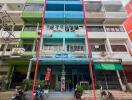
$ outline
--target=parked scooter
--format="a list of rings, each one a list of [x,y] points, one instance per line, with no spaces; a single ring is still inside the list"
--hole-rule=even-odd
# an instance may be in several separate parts
[[[40,86],[36,91],[35,89],[34,96],[34,100],[43,100],[44,98],[44,92],[42,88]]]
[[[23,90],[21,89],[17,90],[16,88],[16,94],[15,92],[14,96],[11,97],[12,100],[25,100],[25,95]]]

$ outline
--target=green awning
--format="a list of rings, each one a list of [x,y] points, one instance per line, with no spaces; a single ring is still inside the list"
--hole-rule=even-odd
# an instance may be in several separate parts
[[[103,63],[96,63],[98,64],[94,64],[94,69],[97,70],[123,70],[123,66],[121,64],[117,64]]]

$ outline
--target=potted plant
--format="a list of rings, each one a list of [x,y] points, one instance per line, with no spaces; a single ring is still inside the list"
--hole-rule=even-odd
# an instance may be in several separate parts
[[[77,99],[81,99],[82,94],[84,89],[83,88],[81,85],[77,85],[76,89],[75,90],[75,96]]]

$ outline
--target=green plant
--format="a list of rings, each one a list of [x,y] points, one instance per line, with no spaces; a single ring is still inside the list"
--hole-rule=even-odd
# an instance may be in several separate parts
[[[78,92],[83,93],[83,89],[84,91],[83,86],[77,85],[77,87],[76,87]]]

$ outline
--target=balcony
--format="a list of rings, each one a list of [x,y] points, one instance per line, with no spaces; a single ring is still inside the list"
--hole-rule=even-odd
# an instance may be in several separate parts
[[[1,0],[0,2],[3,3],[17,3],[15,4],[19,3],[23,3],[22,4],[26,3],[27,0]]]
[[[0,34],[0,38],[8,38],[9,36],[9,33],[6,31],[1,31]],[[14,31],[13,34],[14,35],[9,37],[11,38],[18,38],[19,40],[21,32],[19,31]]]
[[[41,11],[23,11],[21,16],[24,21],[25,22],[29,23],[33,23],[36,22],[34,23],[40,22],[41,23],[43,12]]]
[[[105,32],[88,32],[89,38],[93,39],[91,38],[98,38],[96,39],[101,38],[106,38],[106,36]],[[85,37],[86,35],[86,31],[84,30],[77,30],[75,31],[76,37]]]
[[[26,4],[27,3],[44,3],[44,0],[27,0]]]
[[[83,23],[83,12],[81,11],[64,11],[66,12],[62,11],[46,11],[46,13],[45,17],[46,23],[52,23],[50,22],[55,23],[59,23],[60,22],[65,23],[63,22],[68,23]]]
[[[103,23],[104,19],[105,19],[105,15],[104,10],[102,4],[102,2],[100,1],[95,0],[97,1],[90,1],[86,0],[88,1],[85,0],[85,5],[86,15],[88,23]]]
[[[116,39],[122,39],[120,38],[124,39],[127,39],[128,38],[128,34],[125,32],[106,32],[107,37],[113,39],[111,38]]]
[[[34,39],[39,37],[39,36],[38,32],[39,34],[38,30],[38,26],[26,25],[24,26],[23,27],[23,28],[21,32],[21,38],[24,39],[31,39],[29,38]]]
[[[38,38],[39,37],[38,32],[32,31],[22,31],[21,34],[21,38],[24,39],[34,38]]]
[[[126,18],[127,20],[127,14],[124,9],[122,3],[121,5],[121,1],[104,1],[102,2],[104,6],[106,13],[105,11],[106,17],[105,23],[107,24],[108,23],[114,23],[119,24],[117,23],[122,24],[125,20]]]
[[[103,23],[105,19],[105,13],[103,12],[88,12],[87,10],[86,15],[87,21],[90,23]]]
[[[92,52],[92,58],[99,59],[109,59],[110,57],[110,53],[108,52],[101,51],[103,52]]]
[[[105,24],[110,23],[117,23],[122,24],[127,18],[127,12],[106,12],[105,15],[106,13],[106,17]]]
[[[41,4],[26,4],[22,13],[21,16],[24,21],[30,23],[36,23],[40,22],[41,24],[41,20],[43,15],[43,3]]]

